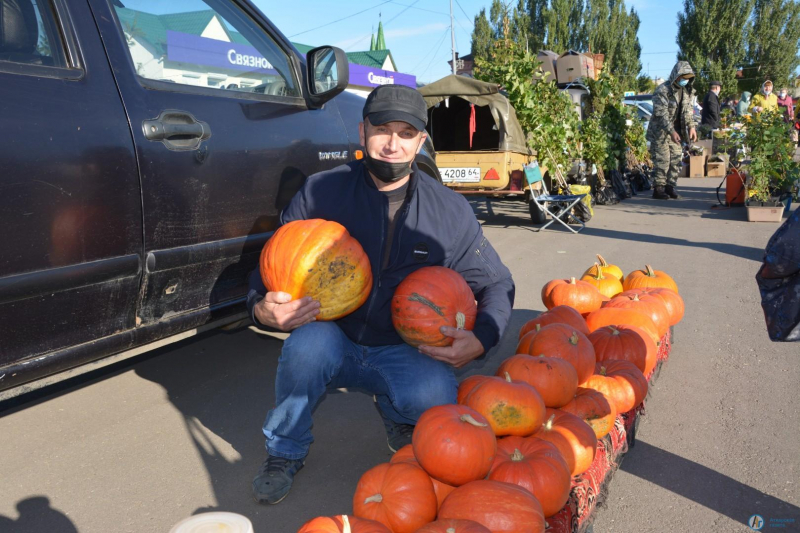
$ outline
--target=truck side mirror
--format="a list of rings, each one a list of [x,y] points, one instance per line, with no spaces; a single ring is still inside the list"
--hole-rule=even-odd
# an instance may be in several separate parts
[[[323,46],[311,50],[307,54],[307,61],[308,99],[309,107],[319,108],[326,102],[342,92],[347,86],[349,82],[349,64],[345,52],[337,47]]]

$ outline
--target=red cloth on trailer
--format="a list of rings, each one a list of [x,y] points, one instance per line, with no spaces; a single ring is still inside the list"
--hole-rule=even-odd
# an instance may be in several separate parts
[[[476,116],[475,105],[471,103],[470,106],[469,130],[469,144],[470,150],[472,147],[473,134],[476,132]]]

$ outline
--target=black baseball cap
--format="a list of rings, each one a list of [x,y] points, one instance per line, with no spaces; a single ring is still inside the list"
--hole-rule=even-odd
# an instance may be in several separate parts
[[[394,121],[406,122],[419,131],[424,130],[427,123],[427,107],[421,94],[415,89],[407,86],[390,84],[377,87],[368,96],[362,112],[362,117],[369,120],[371,125],[379,125]]]

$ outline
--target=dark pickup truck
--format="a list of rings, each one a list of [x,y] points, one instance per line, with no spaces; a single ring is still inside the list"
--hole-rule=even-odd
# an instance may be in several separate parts
[[[348,162],[359,147],[358,129],[364,98],[346,92],[349,64],[343,51],[323,46],[302,56],[272,23],[247,0],[0,0],[0,277],[0,401],[57,380],[137,354],[207,329],[243,319],[247,275],[255,266],[261,249],[278,223],[278,215],[309,175]]]

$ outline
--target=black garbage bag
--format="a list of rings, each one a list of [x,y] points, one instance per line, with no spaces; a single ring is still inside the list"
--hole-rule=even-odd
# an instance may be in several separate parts
[[[613,205],[618,204],[620,200],[613,188],[606,186],[599,186],[595,189],[594,200],[595,205]]]
[[[773,235],[767,245],[762,266],[756,276],[762,299],[761,303],[770,339],[774,341],[800,341],[800,209],[796,209],[792,215]]]
[[[631,198],[633,195],[629,181],[625,180],[623,174],[617,170],[611,170],[611,184],[613,188],[620,200]]]
[[[635,193],[647,191],[651,190],[653,186],[653,183],[650,177],[649,169],[645,168],[635,171],[630,174],[630,181],[632,189]]]

